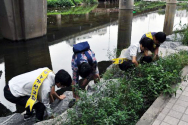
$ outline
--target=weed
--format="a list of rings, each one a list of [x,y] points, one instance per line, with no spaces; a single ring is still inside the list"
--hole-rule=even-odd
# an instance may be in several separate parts
[[[67,6],[65,7],[69,6],[73,6],[83,4],[81,3],[92,4],[97,3],[97,0],[47,0],[47,3],[48,7],[52,7],[63,6]]]
[[[188,25],[186,24],[182,24],[180,20],[179,27],[181,28],[176,28],[175,32],[174,30],[175,35],[174,40],[177,40],[182,42],[182,44],[187,45],[188,45]],[[179,34],[179,38],[178,36]]]
[[[89,94],[85,91],[79,92],[81,99],[77,102],[75,106],[72,110],[68,112],[68,117],[67,121],[62,124],[85,124],[83,125],[89,124],[93,125],[98,124],[107,124],[112,125],[110,124],[121,125],[134,125],[142,115],[157,97],[162,93],[170,95],[176,92],[177,88],[173,88],[170,86],[175,85],[181,81],[181,70],[184,66],[188,64],[188,51],[181,51],[181,52],[162,58],[155,62],[154,63],[141,65],[138,67],[128,71],[129,72],[122,72],[115,67],[107,71],[103,76],[106,80],[102,81],[103,82],[97,84],[95,90],[97,91],[92,94]],[[116,79],[111,80],[115,77]],[[117,73],[119,75],[117,78]]]

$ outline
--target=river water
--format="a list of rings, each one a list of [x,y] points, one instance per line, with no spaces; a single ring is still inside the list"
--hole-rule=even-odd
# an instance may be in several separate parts
[[[73,52],[72,49],[73,44],[80,43],[78,42],[88,41],[92,50],[95,52],[97,60],[99,64],[99,70],[101,75],[111,63],[111,59],[116,57],[116,50],[120,50],[127,47],[131,44],[135,44],[138,43],[142,35],[147,32],[153,32],[164,31],[168,35],[172,34],[172,30],[173,31],[180,27],[180,21],[182,25],[188,23],[188,12],[185,10],[178,10],[176,5],[167,5],[166,10],[153,11],[141,14],[133,14],[133,12],[129,10],[118,10],[118,4],[101,4],[99,5],[91,6],[80,9],[74,8],[68,9],[67,8],[65,12],[58,8],[49,11],[47,21],[47,35],[41,38],[34,39],[23,42],[13,42],[0,38],[0,68],[3,72],[0,81],[0,116],[6,116],[8,113],[16,111],[16,106],[5,99],[3,93],[3,89],[6,83],[13,77],[20,74],[42,67],[48,67],[52,69],[56,73],[60,69],[65,69],[72,77],[71,64],[71,60]]]

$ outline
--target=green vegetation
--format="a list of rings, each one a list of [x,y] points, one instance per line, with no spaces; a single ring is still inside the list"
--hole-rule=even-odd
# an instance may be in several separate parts
[[[129,71],[130,72],[124,72],[120,71],[118,67],[115,67],[107,71],[103,76],[104,81],[97,84],[96,91],[93,95],[88,95],[87,92],[80,92],[81,99],[76,104],[73,109],[68,111],[68,116],[67,121],[61,124],[70,124],[75,125],[80,124],[87,125],[85,124],[92,125],[96,124],[121,125],[134,125],[142,115],[152,103],[161,93],[166,94],[172,94],[176,92],[177,87],[173,88],[170,86],[177,85],[181,80],[181,70],[184,66],[188,64],[188,51],[181,51],[181,52],[174,54],[164,58],[161,58],[157,61],[150,64],[145,64]]]
[[[180,41],[183,43],[181,44],[188,45],[188,25],[186,24],[181,24],[181,23],[180,21],[179,26],[180,28],[175,30],[174,32],[175,38],[174,36],[174,41]]]
[[[179,9],[187,9],[188,7],[188,3],[178,3],[177,5],[182,7]]]
[[[52,7],[63,6],[74,6],[75,5],[73,1],[71,0],[47,0],[47,3],[48,7]]]
[[[68,8],[56,10],[48,10],[47,16],[48,15],[54,15],[59,14],[63,15],[74,14],[84,14],[88,13],[94,9],[99,5],[96,4],[94,5],[80,6],[79,6],[72,8]]]
[[[47,3],[48,7],[52,7],[63,6],[67,6],[65,7],[69,6],[73,6],[83,4],[92,4],[97,3],[97,0],[47,0]]]
[[[165,15],[165,10],[164,9],[160,9],[156,12],[160,15]]]
[[[160,9],[164,7],[165,7],[166,3],[164,2],[149,2],[141,1],[139,2],[135,2],[135,7],[136,5],[135,10],[138,12],[142,12],[147,10]]]

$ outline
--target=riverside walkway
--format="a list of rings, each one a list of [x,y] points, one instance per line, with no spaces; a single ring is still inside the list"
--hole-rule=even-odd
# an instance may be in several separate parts
[[[182,81],[178,87],[178,89],[176,92],[176,97],[174,93],[171,97],[162,95],[158,97],[150,107],[144,114],[137,123],[136,125],[188,125],[188,66],[185,66],[182,71],[182,77],[183,75],[186,79],[187,80]]]
[[[152,124],[153,125],[188,125],[188,81],[184,81],[180,84],[180,88],[183,90],[178,89],[177,92],[176,96],[174,95],[167,101],[165,106],[162,110],[158,115]]]

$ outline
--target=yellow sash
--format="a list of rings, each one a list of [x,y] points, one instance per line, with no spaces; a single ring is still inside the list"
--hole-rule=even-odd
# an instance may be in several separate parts
[[[116,58],[111,60],[116,61],[112,64],[121,64],[125,61],[128,61],[128,59],[124,58]]]
[[[30,98],[28,100],[25,107],[26,109],[29,105],[30,107],[30,111],[31,111],[33,106],[35,103],[37,99],[38,92],[41,85],[50,72],[53,72],[49,69],[47,69],[43,71],[37,78],[33,84],[33,85]]]
[[[153,36],[152,36],[151,32],[147,32],[149,33],[146,33],[146,37],[147,37],[153,40]]]
[[[147,32],[149,33],[146,33],[146,37],[147,37],[153,40],[153,36],[152,36],[151,32]],[[156,48],[156,44],[154,42],[153,47],[154,48]]]

